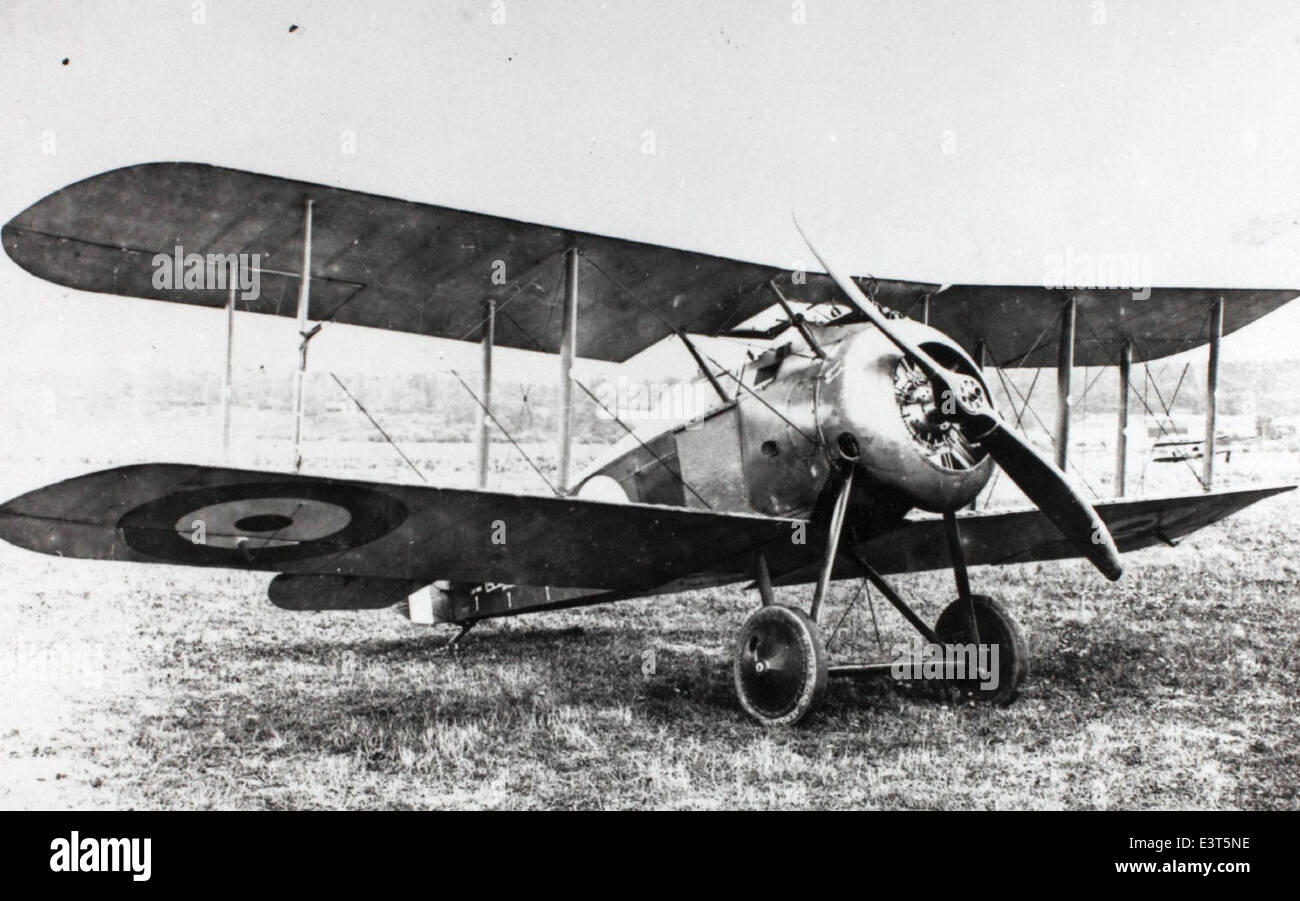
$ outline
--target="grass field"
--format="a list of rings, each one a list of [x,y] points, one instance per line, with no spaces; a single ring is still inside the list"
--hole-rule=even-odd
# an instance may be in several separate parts
[[[955,705],[932,693],[891,682],[833,683],[825,705],[800,728],[769,731],[745,719],[730,686],[730,644],[756,600],[735,588],[485,624],[455,656],[439,651],[449,632],[417,627],[391,612],[301,614],[279,611],[265,599],[266,574],[59,560],[0,545],[5,596],[0,608],[0,807],[273,808],[327,807],[674,808],[1300,808],[1299,592],[1300,500],[1287,494],[1188,539],[1179,547],[1131,554],[1125,579],[1112,586],[1079,562],[973,570],[976,590],[1001,598],[1024,624],[1034,661],[1021,698],[1009,708]],[[4,495],[122,460],[77,458],[8,468]],[[902,577],[898,585],[931,622],[953,593],[946,573]],[[861,599],[834,638],[838,649],[880,654]],[[337,468],[375,479],[400,476],[386,456],[382,465],[339,459]],[[878,605],[885,649],[912,636],[893,611]],[[825,621],[830,632],[859,586],[839,583]],[[1295,454],[1269,463],[1275,479],[1295,479]],[[642,674],[646,650],[654,650],[655,674]],[[1254,479],[1245,462],[1229,478]]]

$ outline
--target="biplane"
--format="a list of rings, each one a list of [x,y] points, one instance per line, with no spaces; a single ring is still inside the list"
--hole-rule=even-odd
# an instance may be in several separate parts
[[[1152,446],[1153,455],[1151,461],[1157,463],[1181,463],[1205,459],[1204,439],[1189,439],[1187,440],[1161,440]],[[1217,452],[1226,463],[1231,461],[1232,448],[1228,446],[1232,439],[1228,435],[1221,433],[1216,436]]]
[[[1205,459],[1206,443],[1204,436],[1193,437],[1194,429],[1173,419],[1165,419],[1148,425],[1148,436],[1152,439],[1150,460],[1154,463],[1184,463]],[[1239,423],[1235,427],[1221,428],[1215,434],[1214,451],[1226,464],[1231,462],[1233,451],[1245,451],[1259,444],[1264,435],[1257,425]]]
[[[922,283],[848,274],[807,242],[823,271],[803,271],[207,165],[158,162],[110,171],[68,186],[35,203],[3,226],[3,249],[19,266],[39,277],[74,289],[239,311],[297,318],[300,335],[295,413],[300,425],[308,343],[325,322],[483,343],[479,472],[486,472],[493,347],[503,346],[559,355],[559,466],[549,495],[315,477],[296,471],[271,472],[175,463],[121,466],[34,490],[0,505],[0,537],[23,548],[68,557],[245,569],[270,572],[269,600],[289,610],[377,609],[403,604],[414,619],[469,627],[486,619],[743,583],[759,600],[736,640],[732,673],[740,706],[763,724],[793,724],[815,706],[829,678],[876,672],[882,664],[828,660],[818,622],[832,580],[866,578],[931,645],[989,644],[1000,648],[994,700],[1010,700],[1027,671],[1025,641],[1013,616],[995,600],[973,591],[968,567],[1083,557],[1111,581],[1122,575],[1121,553],[1177,540],[1291,485],[1139,499],[1124,497],[1121,449],[1116,498],[1093,503],[1067,478],[1070,372],[1076,366],[1120,366],[1122,393],[1118,440],[1125,436],[1130,366],[1208,344],[1212,398],[1220,338],[1291,300],[1298,291],[1154,287],[1141,299],[1126,289]],[[575,357],[621,362],[664,340],[682,341],[718,399],[703,415],[645,438],[636,432],[578,478],[569,477]],[[1060,395],[1054,460],[1041,455],[994,407],[988,374],[998,368],[1054,366]],[[156,260],[182,248],[208,256],[258,255],[260,290],[250,297],[205,281],[156,279]],[[894,587],[889,575],[951,568],[955,595],[932,627]],[[698,336],[763,339],[763,352],[736,374],[713,365]],[[997,467],[1019,486],[1034,507],[1007,511],[969,509]],[[776,603],[775,589],[810,585],[807,609]],[[1211,403],[1204,457],[1209,488],[1216,431]],[[766,311],[783,317],[768,328],[751,324]]]

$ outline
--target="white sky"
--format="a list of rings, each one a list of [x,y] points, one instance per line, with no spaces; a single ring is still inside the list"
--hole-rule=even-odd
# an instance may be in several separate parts
[[[1072,1],[1010,3],[653,2],[271,3],[258,2],[62,3],[8,1],[0,10],[0,222],[69,182],[118,166],[157,160],[201,161],[790,266],[807,258],[788,216],[796,208],[852,270],[943,282],[1041,283],[1046,257],[1066,251],[1149,255],[1155,284],[1282,287],[1300,284],[1300,3]],[[0,379],[71,368],[91,380],[112,366],[155,379],[177,368],[221,366],[223,322],[220,312],[73,292],[45,284],[0,255]],[[314,370],[416,372],[449,361],[476,366],[473,346],[336,326],[312,343]],[[291,369],[296,345],[292,321],[243,314],[237,324],[237,368]],[[1300,356],[1300,303],[1225,341],[1226,358]],[[533,355],[502,351],[499,371],[507,380],[542,373]],[[682,350],[669,346],[633,366],[639,376],[666,362],[690,366]],[[356,133],[356,154],[344,154],[344,132]],[[654,131],[654,154],[643,153],[646,131]]]

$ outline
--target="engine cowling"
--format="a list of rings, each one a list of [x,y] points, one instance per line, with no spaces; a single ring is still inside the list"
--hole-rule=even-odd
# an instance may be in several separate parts
[[[990,477],[994,465],[983,448],[955,422],[940,415],[944,404],[952,404],[954,399],[935,396],[930,380],[872,325],[828,329],[827,358],[817,394],[817,424],[829,447],[847,446],[856,452],[859,468],[873,483],[903,493],[921,509],[936,512],[957,510],[973,501]],[[989,394],[978,366],[957,344],[937,330],[912,320],[898,320],[897,325],[941,364],[976,378]]]

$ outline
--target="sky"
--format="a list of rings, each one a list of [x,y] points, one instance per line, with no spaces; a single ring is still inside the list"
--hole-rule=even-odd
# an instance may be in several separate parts
[[[869,3],[816,0],[591,3],[511,0],[417,3],[7,2],[0,5],[0,222],[70,182],[116,167],[160,159],[199,161],[792,267],[808,256],[790,222],[793,210],[852,271],[933,282],[1042,283],[1046,260],[1068,253],[1137,255],[1149,261],[1154,285],[1300,287],[1300,5],[1289,2],[998,2]],[[224,317],[217,311],[77,292],[43,283],[0,255],[0,379],[20,380],[55,372],[91,383],[113,368],[150,380],[176,370],[223,366]],[[475,346],[336,325],[312,342],[312,368],[399,373],[478,365]],[[236,323],[235,376],[258,369],[289,372],[297,360],[293,321],[245,314]],[[1224,341],[1225,359],[1300,357],[1300,303]],[[669,343],[630,364],[638,377],[692,368],[681,348]],[[537,356],[503,349],[496,364],[502,379],[542,378]],[[586,363],[578,375],[611,376],[607,364]]]

